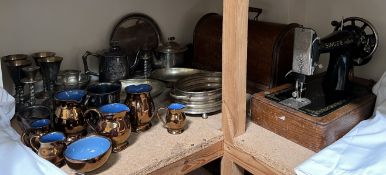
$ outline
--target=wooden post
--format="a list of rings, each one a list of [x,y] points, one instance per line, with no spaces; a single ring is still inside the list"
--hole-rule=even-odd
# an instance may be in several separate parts
[[[246,114],[246,83],[247,45],[248,11],[248,0],[223,0],[223,16],[222,57],[222,104],[222,115],[223,119],[222,124],[225,140],[224,142],[233,143],[233,138],[242,134],[245,132]]]
[[[221,163],[221,175],[243,175],[244,173],[244,169],[238,165],[233,162],[230,158],[224,155],[223,155]]]
[[[223,20],[222,51],[222,127],[224,135],[224,147],[228,144],[233,144],[233,138],[245,133],[246,115],[246,85],[247,43],[248,21],[248,12],[249,0],[223,0]],[[243,169],[237,165],[228,157],[224,155],[221,165],[221,174],[239,175],[243,175]]]

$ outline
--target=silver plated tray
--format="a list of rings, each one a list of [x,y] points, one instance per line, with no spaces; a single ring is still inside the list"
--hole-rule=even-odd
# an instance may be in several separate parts
[[[216,94],[202,94],[194,95],[196,94],[191,94],[175,93],[179,91],[177,91],[174,89],[170,91],[170,96],[174,99],[183,102],[204,102],[212,100],[216,100],[220,99],[221,101],[222,94],[221,96],[221,92]]]
[[[204,118],[206,114],[210,113],[219,112],[221,109],[221,102],[218,102],[220,103],[215,104],[210,108],[202,108],[192,107],[188,105],[186,105],[186,107],[184,111],[185,113],[190,114],[201,114]]]
[[[158,80],[152,79],[126,79],[124,80],[120,80],[122,86],[121,93],[121,100],[124,100],[126,97],[125,87],[129,86],[129,85],[148,84],[153,87],[150,93],[152,97],[155,97],[161,94],[166,88],[166,84]]]
[[[121,19],[119,21],[115,26],[111,34],[110,38],[110,42],[118,42],[118,44],[128,57],[129,66],[130,65],[134,64],[135,58],[138,50],[145,49],[149,49],[153,50],[157,48],[162,41],[162,37],[161,32],[156,22],[152,18],[145,14],[139,13],[132,13],[125,16]],[[135,69],[144,68],[141,66],[137,66]]]
[[[161,68],[163,69],[158,69],[154,70],[151,74],[151,78],[173,83],[179,80],[180,79],[196,74],[201,73],[208,73],[208,71],[200,70],[201,69],[183,68]]]
[[[218,112],[221,111],[222,95],[221,80],[221,72],[209,72],[207,73],[200,73],[189,76],[178,80],[174,85],[174,89],[170,91],[170,95],[173,101],[182,103],[186,105],[185,113],[190,114],[201,114],[203,118],[206,118],[208,113]]]

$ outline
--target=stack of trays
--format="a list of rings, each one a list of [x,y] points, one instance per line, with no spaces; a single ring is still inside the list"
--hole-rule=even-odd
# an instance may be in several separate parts
[[[185,113],[190,114],[202,114],[203,117],[206,117],[208,113],[213,113],[217,112],[221,110],[221,90],[221,72],[212,72],[210,73],[202,73],[196,74],[183,78],[179,80],[175,83],[174,88],[170,93],[172,100],[176,102],[185,104],[186,108]]]

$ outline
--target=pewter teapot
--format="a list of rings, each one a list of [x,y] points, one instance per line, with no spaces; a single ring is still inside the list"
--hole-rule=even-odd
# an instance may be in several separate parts
[[[161,45],[156,49],[156,53],[157,57],[154,58],[152,62],[154,68],[165,68],[180,67],[184,66],[185,61],[184,60],[184,56],[185,52],[188,48],[179,44],[174,41],[176,39],[173,37],[169,37],[167,42]]]
[[[88,51],[82,56],[84,67],[85,73],[88,75],[92,75],[99,76],[99,81],[102,82],[114,82],[118,81],[122,79],[127,79],[129,76],[130,72],[136,67],[137,63],[137,59],[136,58],[133,64],[134,65],[129,66],[128,58],[126,54],[120,49],[116,42],[112,42],[110,50],[107,51],[102,54],[93,53]],[[91,71],[88,67],[87,57],[91,55],[100,59],[99,64],[99,74]]]

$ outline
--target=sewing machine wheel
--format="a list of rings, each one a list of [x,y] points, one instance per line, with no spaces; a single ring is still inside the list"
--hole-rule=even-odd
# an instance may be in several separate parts
[[[368,63],[371,59],[378,45],[378,35],[373,25],[368,21],[362,18],[356,17],[348,17],[350,18],[345,18],[342,23],[343,25],[342,30],[350,31],[351,32],[355,32],[359,38],[358,48],[359,48],[356,52],[357,58],[354,59],[353,62],[355,66],[360,66]]]

